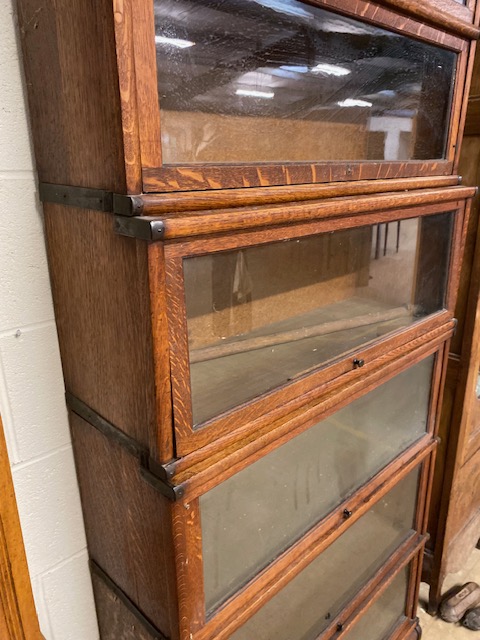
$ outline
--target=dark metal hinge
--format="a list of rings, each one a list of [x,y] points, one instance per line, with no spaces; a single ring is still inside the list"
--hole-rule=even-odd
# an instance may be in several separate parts
[[[150,217],[136,217],[115,216],[114,228],[116,233],[122,235],[148,241],[155,241],[162,240],[165,228],[163,221]]]
[[[147,467],[142,465],[140,468],[140,472],[143,479],[155,489],[161,493],[170,500],[174,502],[182,498],[185,493],[185,488],[181,485],[173,485],[163,479],[158,477]]]
[[[105,190],[53,184],[45,183],[39,183],[39,196],[41,201],[88,209],[98,210],[104,212],[113,212],[113,193]]]
[[[42,202],[46,202],[87,209],[96,210],[109,213],[114,213],[123,216],[137,216],[141,214],[143,210],[143,201],[141,195],[129,195],[117,194],[110,191],[99,189],[47,183],[39,183],[39,197]]]

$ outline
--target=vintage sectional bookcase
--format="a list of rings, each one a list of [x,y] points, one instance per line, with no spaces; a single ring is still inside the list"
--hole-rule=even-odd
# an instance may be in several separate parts
[[[415,639],[420,633],[415,614],[435,454],[437,426],[466,224],[473,187],[463,187],[456,170],[478,27],[474,2],[447,0],[251,0],[44,0],[18,0],[18,12],[51,275],[73,440],[87,533],[101,639],[242,640]]]

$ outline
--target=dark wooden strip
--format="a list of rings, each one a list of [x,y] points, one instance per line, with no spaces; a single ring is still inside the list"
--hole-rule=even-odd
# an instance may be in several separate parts
[[[110,578],[95,561],[90,560],[90,568],[92,573],[93,583],[102,640],[151,640],[168,640],[167,636],[160,632],[138,608],[135,604]],[[95,578],[101,581],[110,594],[103,592]],[[137,621],[142,625],[143,630],[134,628]],[[123,606],[128,612],[122,611]]]

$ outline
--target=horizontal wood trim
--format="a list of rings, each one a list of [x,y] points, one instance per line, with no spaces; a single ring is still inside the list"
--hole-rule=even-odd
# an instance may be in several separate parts
[[[135,215],[155,216],[163,214],[170,214],[186,211],[196,211],[270,204],[290,203],[337,197],[363,195],[386,192],[409,191],[418,189],[454,186],[461,184],[461,176],[446,176],[407,178],[384,180],[363,180],[355,182],[334,182],[326,184],[308,184],[289,186],[215,190],[198,192],[176,192],[161,194],[144,194],[136,197],[134,211]]]
[[[473,14],[468,8],[457,3],[438,0],[434,0],[430,2],[423,0],[376,0],[377,3],[384,5],[421,19],[428,23],[438,26],[449,32],[473,39],[478,39],[480,32],[479,28],[473,24]],[[457,4],[458,8],[452,5]]]
[[[472,12],[467,8],[451,0],[429,0],[425,2],[421,0],[377,0],[370,2],[363,0],[307,0],[307,2],[326,8],[330,8],[363,20],[382,25],[387,29],[414,36],[446,46],[453,46],[453,42],[461,38],[476,38]],[[440,28],[448,33],[443,33]]]
[[[318,389],[314,388],[299,402],[294,401],[263,415],[260,410],[257,418],[247,422],[233,433],[229,432],[211,442],[206,446],[183,457],[170,466],[173,472],[172,483],[177,484],[184,483],[186,499],[194,499],[274,449],[295,437],[335,411],[424,358],[436,352],[451,333],[450,324],[412,341],[410,348],[398,347],[372,365],[372,371],[362,376],[345,376],[341,381],[334,380]],[[429,420],[436,418],[435,406],[432,408]],[[429,423],[429,430],[433,432],[433,425]]]
[[[173,214],[162,219],[165,228],[164,237],[167,240],[246,230],[275,225],[276,226],[315,221],[328,218],[345,218],[363,213],[396,209],[449,202],[457,202],[474,196],[477,191],[474,187],[457,186],[437,189],[421,189],[413,192],[389,193],[361,196],[354,198],[334,198],[327,201],[319,201],[303,203],[292,203],[287,206],[281,204],[267,206],[260,210],[244,208],[208,211],[200,214]],[[458,203],[451,208],[458,208]]]
[[[257,187],[288,185],[299,185],[311,183],[323,183],[415,177],[433,175],[446,176],[452,174],[453,162],[446,160],[429,161],[387,162],[343,162],[335,163],[329,162],[310,164],[302,163],[232,165],[216,165],[166,166],[159,168],[143,167],[143,183],[145,192],[160,192]]]
[[[253,581],[227,601],[205,625],[194,636],[194,640],[207,640],[212,637],[222,640],[247,620],[318,556],[404,477],[427,458],[436,447],[436,443],[431,441],[427,446],[423,440],[412,447],[402,456],[389,465],[379,473],[366,485],[356,492],[335,509],[331,514],[263,570]],[[423,545],[427,537],[417,535],[415,542],[404,562],[405,565]],[[386,563],[379,572],[382,578],[392,568]],[[346,521],[342,512],[348,507],[352,512],[352,516]],[[395,569],[401,570],[402,566],[397,557],[393,563]]]

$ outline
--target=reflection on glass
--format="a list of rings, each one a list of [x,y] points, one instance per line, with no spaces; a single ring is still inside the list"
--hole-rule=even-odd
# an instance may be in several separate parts
[[[451,213],[340,231],[305,238],[185,259],[184,268],[193,414],[193,424],[198,424],[289,381],[352,349],[399,329],[443,308],[449,258]]]
[[[159,97],[161,110],[163,159],[165,164],[272,162],[347,160],[398,160],[444,158],[456,57],[453,52],[295,0],[154,0]]]
[[[477,375],[476,388],[475,392],[476,394],[477,399],[480,399],[480,371]]]
[[[206,607],[210,609],[235,591],[392,460],[424,434],[426,430],[433,360],[431,356],[352,403],[249,466],[200,497]]]
[[[414,523],[418,477],[418,470],[397,485],[397,486],[341,536],[234,634],[231,640],[315,640],[381,566],[410,534]],[[393,604],[397,617],[402,605],[402,600],[396,591]],[[375,633],[357,637],[370,640],[377,637]]]

